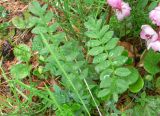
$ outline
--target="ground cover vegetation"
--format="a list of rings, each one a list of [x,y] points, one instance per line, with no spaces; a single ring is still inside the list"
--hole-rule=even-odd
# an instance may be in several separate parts
[[[19,116],[70,116],[156,116],[160,115],[160,39],[160,4],[160,0],[36,0],[1,0],[0,3],[0,115]]]

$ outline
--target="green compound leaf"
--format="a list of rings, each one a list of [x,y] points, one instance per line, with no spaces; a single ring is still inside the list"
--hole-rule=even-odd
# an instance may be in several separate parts
[[[28,46],[24,44],[21,44],[17,46],[14,48],[14,55],[20,60],[24,62],[28,62],[30,60],[31,54],[30,48]]]
[[[92,39],[85,45],[90,48],[88,52],[89,55],[94,56],[92,64],[95,69],[96,73],[100,76],[100,89],[98,93],[98,97],[101,97],[105,99],[111,99],[115,102],[117,102],[119,97],[118,95],[121,94],[127,90],[131,84],[135,83],[138,79],[139,77],[139,73],[136,69],[124,66],[128,60],[128,54],[124,48],[124,47],[118,45],[119,38],[115,38],[114,36],[114,32],[109,30],[109,26],[107,25],[102,25],[102,21],[100,20],[90,19],[85,25],[87,29],[87,33],[85,33],[86,35]]]
[[[11,71],[10,71],[13,78],[18,79],[22,79],[28,76],[29,76],[31,67],[25,64],[16,64],[18,65],[14,65],[11,67]]]

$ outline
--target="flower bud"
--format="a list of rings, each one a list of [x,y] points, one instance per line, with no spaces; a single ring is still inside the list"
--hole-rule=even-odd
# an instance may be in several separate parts
[[[131,9],[128,3],[122,2],[122,5],[120,10],[118,9],[116,9],[116,13],[117,19],[121,21],[122,20],[126,17],[128,17],[130,15],[130,11]]]
[[[160,6],[157,7],[149,13],[149,17],[152,21],[152,23],[158,25],[156,26],[160,26]]]
[[[148,49],[152,48],[155,52],[158,51],[160,52],[160,41],[150,42],[152,41],[147,41],[147,49]]]
[[[158,38],[158,33],[157,35],[156,31],[153,30],[151,26],[147,25],[142,25],[141,30],[142,28],[141,34],[140,32],[140,37],[143,39],[152,41],[156,41]]]

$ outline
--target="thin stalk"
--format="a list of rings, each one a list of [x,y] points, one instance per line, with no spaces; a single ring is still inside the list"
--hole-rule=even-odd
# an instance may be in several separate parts
[[[112,16],[112,9],[109,5],[108,7],[109,7],[108,11],[109,9],[108,14],[108,15],[106,19],[106,23],[109,24],[111,16]]]
[[[85,78],[84,81],[84,82],[87,87],[88,90],[91,96],[93,101],[96,106],[97,110],[99,114],[99,116],[103,116],[102,115],[96,102],[92,93],[86,80]]]
[[[127,31],[126,33],[127,29],[126,19],[125,18],[124,22],[125,34],[125,39],[127,39]]]
[[[102,115],[97,104],[93,95],[91,91],[87,82],[85,78],[83,80],[89,92],[89,94],[90,94],[93,101],[96,107],[99,114],[99,116],[103,116]],[[80,72],[82,72],[80,68],[79,71]],[[77,62],[76,59],[75,62]]]
[[[21,96],[23,96],[27,101],[29,99],[24,93],[17,88],[16,89],[19,94],[21,94]]]
[[[83,105],[88,115],[91,116],[88,109],[87,108],[85,104],[77,90],[72,82],[70,78],[66,72],[57,58],[54,54],[47,41],[42,33],[40,33],[41,37],[41,38],[43,42],[44,43],[51,54],[51,55],[59,67],[59,68],[62,72],[68,81],[69,83],[70,84],[77,95],[77,96]]]

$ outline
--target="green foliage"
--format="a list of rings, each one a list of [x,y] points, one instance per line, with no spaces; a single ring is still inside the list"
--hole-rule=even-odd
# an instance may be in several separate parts
[[[73,104],[69,105],[65,104],[62,106],[62,110],[66,113],[65,114],[61,114],[61,112],[57,111],[56,110],[56,115],[61,116],[61,115],[70,116],[74,116],[74,112],[78,112],[76,111],[80,110],[80,105],[78,104]],[[77,113],[77,115],[78,115],[78,114]]]
[[[115,71],[115,75],[122,77],[129,76],[127,75],[131,74],[130,70],[127,68],[117,68]]]
[[[23,44],[19,44],[19,45],[15,47],[14,51],[14,55],[21,61],[25,62],[29,62],[31,55],[31,51],[29,47],[27,45]]]
[[[153,75],[154,75],[159,72],[160,72],[160,68],[158,64],[159,64],[160,60],[160,54],[159,53],[155,53],[155,52],[151,50],[147,52],[144,59],[144,67],[146,71]]]
[[[31,32],[36,35],[33,39],[32,50],[37,51],[38,51],[39,55],[39,57],[43,57],[44,61],[39,63],[44,67],[40,66],[35,69],[34,70],[33,74],[37,76],[40,76],[40,78],[46,78],[50,75],[55,77],[60,76],[61,78],[61,82],[65,88],[65,90],[70,92],[71,95],[69,101],[68,101],[61,103],[62,97],[59,97],[60,101],[59,99],[58,101],[56,95],[52,95],[52,97],[57,103],[56,107],[54,107],[57,111],[58,115],[60,110],[61,114],[63,110],[68,111],[68,115],[76,113],[74,109],[69,107],[72,106],[68,104],[68,102],[75,101],[78,103],[82,103],[84,107],[80,110],[85,111],[89,114],[88,108],[86,106],[83,102],[83,100],[88,101],[86,102],[91,103],[92,100],[88,92],[82,79],[84,79],[88,76],[86,70],[87,70],[86,63],[85,58],[84,60],[82,49],[78,41],[71,39],[69,42],[64,39],[65,35],[62,31],[62,33],[57,33],[56,30],[58,24],[56,23],[50,25],[49,27],[48,23],[52,20],[53,16],[52,12],[48,11],[46,11],[47,7],[47,5],[45,5],[41,7],[39,3],[37,2],[33,2],[29,7],[29,11],[33,14],[34,14],[33,18],[33,22],[36,22]],[[16,50],[15,54],[17,53],[16,57],[19,57],[19,59],[24,61],[24,60],[21,56],[21,51]],[[26,50],[27,51],[28,51],[25,46],[21,47]],[[28,54],[25,58],[29,59],[29,55]],[[69,112],[73,109],[73,113]],[[75,104],[72,105],[75,106]],[[20,58],[19,56],[20,53]],[[61,105],[60,107],[58,106]]]
[[[8,33],[8,29],[7,29],[9,25],[9,23],[7,22],[3,22],[5,23],[1,23],[0,26],[0,39],[4,39],[4,38],[8,36],[6,35],[10,35]]]
[[[11,74],[14,79],[22,79],[28,76],[29,76],[31,67],[25,64],[15,64],[17,65],[13,65],[11,68]]]
[[[134,93],[138,93],[143,87],[144,86],[144,82],[142,78],[140,76],[139,79],[133,84],[129,86],[129,90]]]
[[[149,6],[148,9],[150,11],[154,9],[158,4],[159,1],[152,1]]]
[[[8,14],[8,10],[7,12],[3,6],[0,6],[0,18],[6,18]]]
[[[11,115],[15,114],[36,115],[44,115],[47,110],[54,112],[54,115],[63,116],[112,115],[120,115],[124,116],[128,115],[145,116],[155,116],[159,114],[160,102],[159,98],[157,96],[151,97],[150,92],[154,91],[153,94],[158,94],[155,92],[159,92],[160,84],[160,79],[154,77],[159,76],[159,54],[152,51],[147,52],[144,58],[144,67],[147,72],[143,73],[143,68],[138,65],[134,66],[132,58],[128,57],[128,53],[126,49],[118,44],[120,39],[119,37],[132,38],[136,39],[139,35],[140,28],[141,24],[149,22],[148,17],[148,12],[154,8],[158,3],[158,1],[150,0],[139,0],[135,1],[131,0],[126,0],[132,7],[132,11],[131,16],[121,23],[113,16],[110,17],[110,21],[106,26],[106,15],[108,15],[108,7],[106,7],[106,0],[82,0],[54,0],[56,1],[46,0],[49,4],[49,9],[47,4],[42,5],[36,1],[31,2],[28,7],[28,11],[23,12],[22,16],[17,16],[12,19],[12,23],[15,27],[16,32],[27,30],[29,34],[34,35],[29,39],[32,43],[32,47],[23,44],[15,45],[14,41],[13,43],[14,49],[13,50],[17,63],[11,66],[10,71],[11,78],[7,77],[2,69],[2,75],[8,83],[14,96],[12,102],[7,100],[8,106],[6,107],[11,107],[11,105],[18,107],[17,109],[13,108]],[[11,38],[16,39],[11,36],[8,37],[8,27],[11,25],[7,22],[0,23],[0,38]],[[0,6],[0,16],[3,11]],[[38,81],[34,82],[33,76]],[[141,95],[142,90],[146,90],[146,94],[144,91]],[[50,10],[53,5],[55,9]],[[18,99],[22,98],[23,102]],[[26,90],[29,94],[25,94]],[[144,79],[141,74],[145,77]]]
[[[33,20],[32,17],[27,17],[28,19],[25,18],[24,20],[22,17],[20,17],[17,16],[13,18],[12,21],[13,25],[17,27],[15,28],[23,29],[30,28],[34,26],[34,22],[31,21]]]
[[[126,79],[130,86],[131,83],[132,84],[137,83],[135,82],[139,79],[140,75],[137,69],[132,67],[129,67],[129,69],[131,72],[132,73],[128,76],[127,77]]]
[[[31,66],[29,65],[28,64],[30,60],[31,54],[30,48],[26,45],[24,44],[20,44],[14,48],[14,54],[17,58],[19,61],[23,62],[25,62],[21,64],[17,64],[12,66],[10,71],[12,76],[13,76],[14,79],[22,79],[30,75]]]
[[[5,7],[1,6],[0,7],[0,22],[1,20],[0,27],[0,39],[2,39],[7,38],[11,36],[9,31],[8,28],[10,25],[10,23],[6,21],[4,20],[6,20],[8,15],[8,11],[6,11]],[[11,31],[12,31],[12,30],[11,29]]]
[[[100,90],[98,93],[98,97],[102,97],[113,98],[117,103],[118,98],[118,94],[121,94],[127,90],[131,84],[135,83],[138,80],[139,74],[137,70],[133,68],[127,68],[129,67],[124,66],[126,62],[128,59],[127,57],[123,55],[124,49],[123,47],[117,45],[117,44],[119,40],[118,38],[114,37],[113,31],[110,31],[108,25],[102,25],[102,20],[96,20],[92,18],[90,18],[85,24],[86,29],[87,27],[87,32],[84,34],[87,36],[90,38],[92,38],[86,43],[87,47],[89,47],[88,54],[92,56],[94,56],[93,62],[95,65],[95,69],[100,76],[100,81],[101,79],[100,86]],[[136,77],[132,76],[134,75],[138,76]]]
[[[48,6],[46,3],[45,5],[41,7],[39,3],[36,1],[32,2],[29,6],[29,11],[35,15],[37,16],[41,16],[39,17],[43,16],[46,11],[46,10]]]
[[[137,104],[133,109],[132,115],[141,116],[145,116],[143,115],[148,116],[155,116],[159,115],[160,111],[159,109],[160,107],[160,100],[158,96],[153,96],[155,97],[151,96],[152,97],[145,96],[141,96],[143,97],[139,98],[139,102],[142,104]],[[143,101],[143,105],[142,103]]]

